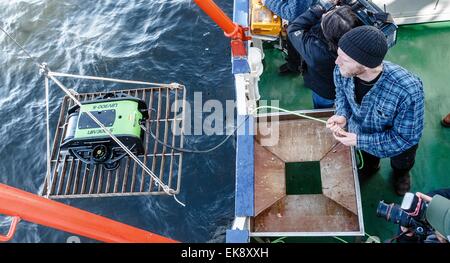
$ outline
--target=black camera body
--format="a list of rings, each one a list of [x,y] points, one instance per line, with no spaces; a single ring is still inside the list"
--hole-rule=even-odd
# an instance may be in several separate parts
[[[365,0],[357,0],[352,3],[348,4],[352,7],[352,9],[361,21],[366,25],[370,25],[376,27],[382,31],[385,35],[387,39],[388,47],[390,48],[396,44],[397,36],[397,26],[394,22],[392,16],[388,13],[385,12],[372,2]]]
[[[434,232],[433,228],[429,225],[425,218],[427,208],[428,204],[416,195],[412,193],[406,193],[401,205],[402,206],[392,203],[387,205],[384,201],[380,201],[376,212],[378,217],[382,217],[386,219],[386,221],[395,223],[407,228],[413,231],[416,235],[426,236]]]
[[[350,6],[353,11],[361,22],[365,25],[373,26],[381,30],[386,37],[387,38],[388,48],[390,48],[396,44],[397,36],[397,26],[394,22],[393,18],[389,13],[385,12],[372,2],[365,0],[341,0],[340,3],[342,5],[346,5]],[[319,0],[319,3],[327,12],[335,6],[327,0]]]

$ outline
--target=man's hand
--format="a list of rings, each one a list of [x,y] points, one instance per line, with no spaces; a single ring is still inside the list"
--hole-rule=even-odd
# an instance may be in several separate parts
[[[416,192],[416,196],[417,196],[425,201],[429,203],[429,201],[430,203],[432,199],[433,198],[420,192]]]
[[[337,132],[343,129],[346,125],[346,118],[342,116],[336,115],[334,115],[328,119],[327,122],[326,127],[330,129],[331,131],[336,132]]]
[[[334,138],[346,146],[356,146],[357,142],[357,136],[355,133],[345,132],[345,131],[341,129],[333,133]]]
[[[414,233],[411,229],[401,226],[400,227],[401,231],[404,233],[405,233],[406,236],[412,237],[414,234]]]

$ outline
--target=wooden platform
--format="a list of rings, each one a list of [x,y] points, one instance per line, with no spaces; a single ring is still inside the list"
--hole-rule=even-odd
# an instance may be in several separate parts
[[[255,215],[251,222],[251,236],[258,236],[311,235],[333,235],[339,234],[363,235],[362,214],[360,210],[359,185],[354,168],[351,148],[338,143],[333,137],[331,133],[322,123],[298,117],[285,118],[286,116],[279,120],[279,142],[275,145],[265,146],[259,145],[263,136],[257,135],[255,140]],[[320,161],[321,193],[317,194],[286,194],[286,163],[310,162],[311,161]],[[271,125],[259,122],[265,127]]]

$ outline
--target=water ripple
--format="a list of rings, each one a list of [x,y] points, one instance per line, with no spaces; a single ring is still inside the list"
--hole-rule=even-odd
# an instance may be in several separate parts
[[[230,72],[229,43],[215,24],[190,0],[158,0],[146,1],[115,0],[89,1],[73,0],[69,1],[43,0],[10,0],[0,2],[1,25],[9,32],[40,62],[47,62],[53,71],[141,80],[166,83],[177,82],[186,85],[189,100],[196,91],[204,92],[204,98],[224,100],[234,98],[233,78]],[[135,226],[186,242],[223,242],[225,229],[230,225],[233,213],[234,165],[234,145],[230,140],[216,152],[205,155],[186,154],[184,158],[183,177],[179,199],[187,203],[187,208],[182,208],[169,197],[146,197],[64,200],[62,202]],[[0,34],[0,134],[2,141],[0,145],[0,182],[35,193],[42,187],[45,171],[45,97],[42,77],[38,73],[38,69],[4,34]],[[21,223],[13,242],[65,242],[69,234],[28,223]],[[112,90],[126,88],[131,86],[98,82],[62,79],[65,85],[80,92]],[[53,84],[50,90],[51,125],[53,134],[59,114],[59,105],[64,94]],[[214,145],[224,137],[191,136],[186,147],[197,148]],[[233,1],[217,1],[231,15]],[[7,219],[0,218],[0,233],[4,227]],[[93,242],[83,238],[82,242]]]

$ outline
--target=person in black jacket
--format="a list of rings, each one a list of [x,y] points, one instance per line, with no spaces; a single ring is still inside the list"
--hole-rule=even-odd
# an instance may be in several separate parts
[[[335,87],[333,77],[333,71],[335,67],[335,61],[337,57],[337,47],[339,39],[347,32],[360,24],[359,20],[349,6],[338,6],[326,13],[324,7],[316,4],[289,24],[288,31],[288,37],[296,51],[300,54],[306,64],[306,71],[303,73],[305,85],[313,91],[312,97],[315,110],[316,109],[333,107],[335,96]]]

